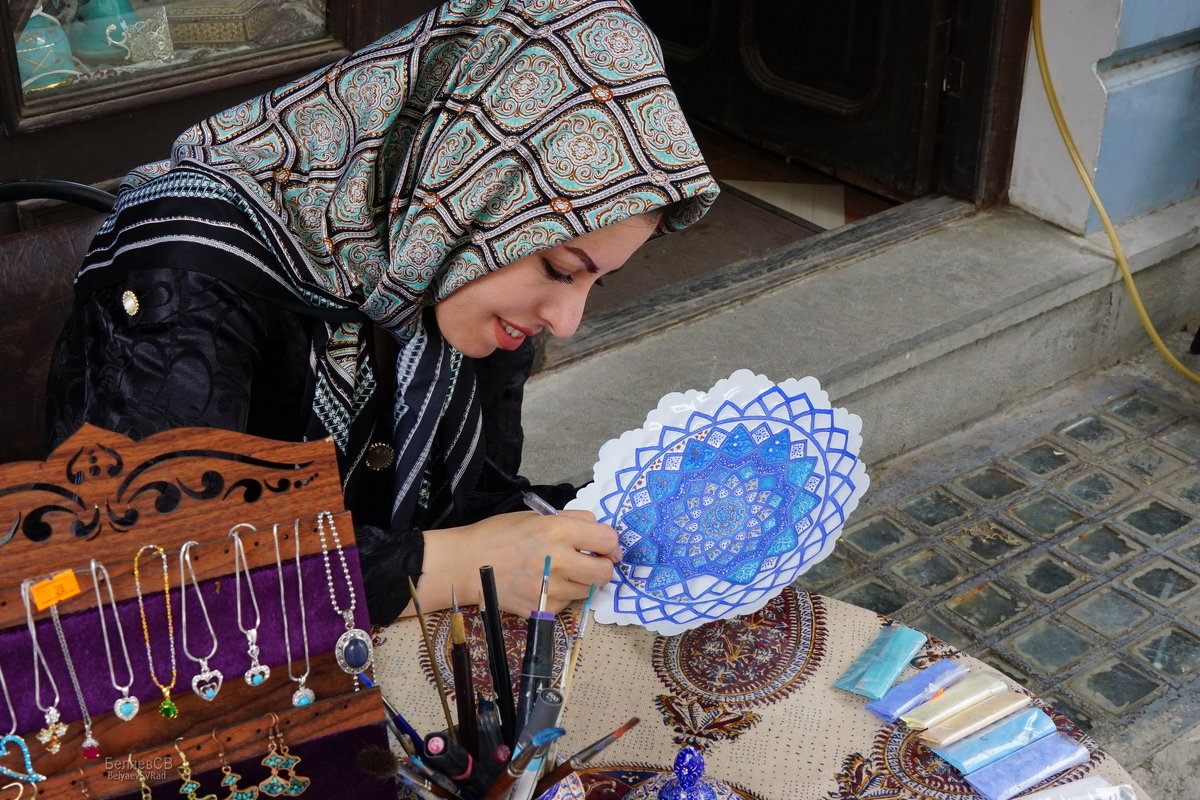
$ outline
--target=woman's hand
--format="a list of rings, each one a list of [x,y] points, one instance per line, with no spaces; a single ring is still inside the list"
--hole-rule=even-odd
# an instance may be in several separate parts
[[[478,604],[480,595],[479,567],[492,565],[501,609],[523,616],[538,608],[545,557],[551,556],[551,572],[547,595],[546,611],[559,611],[572,601],[586,597],[591,584],[602,585],[612,579],[613,564],[620,562],[621,552],[616,532],[609,526],[596,522],[591,512],[571,510],[547,517],[526,511],[495,516],[467,526],[425,532],[423,571],[418,588],[418,597],[424,611],[449,607],[452,584],[460,605]],[[415,613],[411,603],[403,615]]]

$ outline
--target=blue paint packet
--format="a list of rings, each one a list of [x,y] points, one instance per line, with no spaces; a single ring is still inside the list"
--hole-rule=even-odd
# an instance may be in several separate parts
[[[934,696],[938,692],[966,675],[970,669],[963,663],[953,659],[943,659],[888,690],[882,698],[867,703],[866,708],[882,717],[889,722],[893,722],[901,716]]]
[[[1028,708],[995,723],[974,734],[952,744],[933,748],[934,752],[964,774],[976,771],[1056,731],[1056,727],[1049,715],[1039,708]]]
[[[1037,740],[992,763],[965,776],[967,782],[987,800],[1007,800],[1036,785],[1088,760],[1090,755],[1087,749],[1071,738],[1061,733],[1055,733]]]
[[[833,686],[875,700],[880,699],[924,644],[928,637],[918,631],[896,624],[886,625],[872,642],[856,659]]]

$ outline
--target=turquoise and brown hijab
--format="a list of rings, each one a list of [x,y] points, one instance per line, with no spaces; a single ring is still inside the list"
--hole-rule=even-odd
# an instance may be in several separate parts
[[[393,333],[400,343],[392,441],[397,445],[397,498],[413,497],[435,447],[433,434],[456,389],[461,357],[442,342],[422,311],[466,283],[523,256],[647,210],[665,208],[659,232],[683,229],[703,216],[718,192],[666,77],[657,40],[628,4],[617,0],[450,0],[419,19],[322,70],[209,118],[178,137],[170,162],[135,171],[81,272],[81,281],[135,248],[148,261],[159,243],[195,220],[135,220],[138,205],[168,195],[236,206],[253,224],[240,231],[217,219],[206,230],[187,234],[193,246],[214,248],[213,258],[171,259],[184,268],[257,274],[251,282],[322,317],[328,335],[314,337],[315,415],[353,467],[370,437],[356,433],[358,417],[377,387],[367,320]],[[472,456],[442,452],[451,462]],[[472,438],[464,427],[453,441]]]

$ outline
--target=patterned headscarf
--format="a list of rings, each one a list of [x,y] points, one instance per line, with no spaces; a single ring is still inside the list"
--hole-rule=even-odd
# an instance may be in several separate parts
[[[679,230],[699,220],[719,193],[665,75],[657,40],[628,4],[619,0],[450,0],[409,25],[309,76],[220,113],[191,128],[176,140],[170,164],[176,190],[195,177],[219,186],[248,214],[282,266],[272,277],[312,310],[353,311],[392,332],[402,344],[394,419],[401,495],[411,494],[412,479],[429,457],[427,445],[453,393],[461,360],[431,329],[423,311],[470,281],[513,261],[645,211],[665,208],[657,232]],[[317,379],[314,412],[350,461],[357,464],[364,443],[354,424],[376,385],[363,322],[333,322],[312,355]],[[416,407],[436,410],[413,421]]]
[[[201,162],[232,177],[275,213],[298,238],[311,263],[295,281],[339,297],[356,299],[368,317],[401,335],[419,318],[418,308],[441,299],[468,282],[532,252],[548,248],[637,213],[673,204],[661,230],[678,230],[700,219],[718,193],[665,75],[657,41],[626,3],[577,0],[452,0],[373,45],[295,83],[222,112],[187,131],[175,143],[173,162]]]

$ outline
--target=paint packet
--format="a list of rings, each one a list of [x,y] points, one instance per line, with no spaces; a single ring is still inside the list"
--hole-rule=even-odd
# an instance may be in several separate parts
[[[1030,708],[1002,720],[972,735],[949,745],[934,747],[933,751],[963,774],[974,772],[1015,751],[1056,731],[1056,726],[1048,714],[1040,708]]]
[[[855,660],[833,686],[878,701],[888,690],[927,640],[926,634],[894,623],[885,626],[871,643]]]
[[[962,662],[952,659],[942,659],[890,689],[882,698],[867,703],[866,708],[892,723],[903,714],[932,698],[940,691],[968,674],[970,669]]]
[[[1088,760],[1090,754],[1084,746],[1062,733],[1055,733],[1038,740],[992,763],[965,776],[966,781],[987,800],[1007,800],[1036,785]]]

